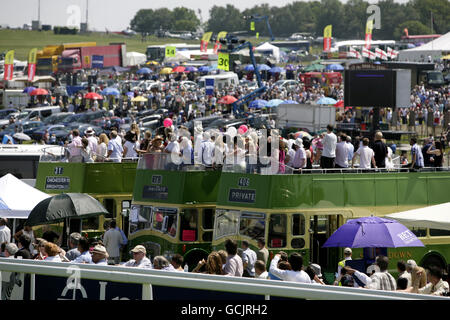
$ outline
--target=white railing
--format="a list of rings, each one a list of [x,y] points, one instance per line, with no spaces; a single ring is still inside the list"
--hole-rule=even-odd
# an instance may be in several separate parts
[[[21,260],[0,258],[0,271],[9,272],[26,273],[31,274],[30,296],[33,301],[35,297],[35,274],[59,277],[70,277],[70,268],[79,270],[79,279],[91,279],[101,281],[142,284],[142,300],[153,300],[153,292],[152,285],[179,288],[186,288],[227,292],[243,294],[262,295],[267,301],[273,296],[302,299],[327,300],[414,300],[418,299],[449,300],[449,298],[428,295],[372,290],[366,289],[323,285],[307,284],[269,280],[220,276],[191,273],[152,270],[115,266],[102,266],[83,264],[58,263],[32,260]],[[176,300],[176,289],[173,294]],[[0,292],[2,282],[0,278]]]

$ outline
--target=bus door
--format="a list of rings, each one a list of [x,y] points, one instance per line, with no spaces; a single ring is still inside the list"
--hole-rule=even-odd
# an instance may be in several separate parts
[[[337,269],[337,264],[339,261],[339,248],[323,248],[323,245],[326,241],[337,229],[343,223],[343,219],[342,215],[335,215],[332,214],[328,215],[314,215],[310,216],[310,240],[311,262],[319,264],[324,270],[331,271]]]

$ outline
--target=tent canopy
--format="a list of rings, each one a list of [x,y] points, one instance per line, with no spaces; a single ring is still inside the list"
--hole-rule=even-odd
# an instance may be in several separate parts
[[[392,214],[386,215],[387,218],[391,218],[396,220],[401,223],[407,226],[414,227],[430,228],[437,229],[450,230],[450,215],[448,214],[450,211],[450,202],[446,203],[405,211]]]
[[[255,48],[255,51],[264,54],[268,53],[270,54],[276,59],[276,63],[280,61],[280,48],[277,47],[273,45],[268,42],[266,42],[261,45]]]
[[[11,174],[7,174],[0,178],[0,217],[7,218],[15,218],[26,219],[34,207],[41,201],[49,197],[49,195],[34,188],[17,178]]]
[[[146,60],[146,55],[138,52],[127,52],[126,56],[126,60],[127,66],[134,66],[145,63],[147,59]]]
[[[444,55],[450,51],[450,32],[449,32],[432,41],[417,47],[405,50],[401,50],[399,54],[399,61],[405,61],[403,60],[414,61],[427,61],[429,55],[433,60],[440,59]]]

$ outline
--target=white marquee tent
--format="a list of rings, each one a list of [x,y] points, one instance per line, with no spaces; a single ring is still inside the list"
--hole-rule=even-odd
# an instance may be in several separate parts
[[[434,60],[440,59],[444,55],[450,53],[450,32],[449,32],[421,46],[405,50],[399,51],[399,61],[416,61],[418,62],[427,61],[429,55]]]
[[[135,52],[127,52],[126,61],[127,59],[127,66],[134,66],[138,65],[143,64],[146,62],[146,55],[141,53]]]
[[[276,62],[279,62],[280,60],[280,48],[277,47],[273,45],[268,42],[266,42],[261,45],[255,48],[255,51],[262,54],[267,54],[271,55],[275,58]]]
[[[17,178],[11,174],[7,174],[0,178],[0,217],[5,218],[13,218],[26,219],[34,207],[41,201],[51,196],[34,188]]]
[[[424,207],[422,208],[410,210],[392,214],[386,215],[387,218],[391,218],[398,221],[406,226],[413,227],[417,227],[437,229],[450,230],[450,202],[442,204]]]

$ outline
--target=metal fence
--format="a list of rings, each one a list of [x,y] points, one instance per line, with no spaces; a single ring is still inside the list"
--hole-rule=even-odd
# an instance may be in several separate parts
[[[387,291],[369,290],[369,289],[309,284],[271,280],[231,277],[213,275],[155,270],[148,270],[135,268],[115,266],[101,266],[85,264],[76,264],[49,262],[32,260],[21,260],[0,258],[0,271],[30,274],[30,300],[36,300],[36,275],[41,275],[57,277],[72,278],[72,288],[78,288],[81,279],[90,279],[105,282],[131,283],[143,286],[141,300],[154,300],[153,286],[163,286],[173,290],[173,299],[175,299],[179,288],[187,288],[193,290],[203,290],[219,292],[226,292],[239,295],[245,294],[252,295],[258,295],[262,299],[269,300],[273,297],[279,297],[299,299],[326,300],[420,300],[428,299],[435,300],[450,300],[446,297]],[[73,278],[73,270],[77,271],[78,278]],[[46,290],[52,290],[55,288],[49,288],[47,283]],[[0,278],[0,286],[4,283]]]

